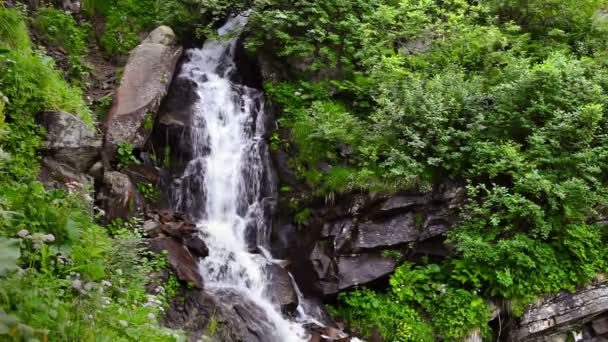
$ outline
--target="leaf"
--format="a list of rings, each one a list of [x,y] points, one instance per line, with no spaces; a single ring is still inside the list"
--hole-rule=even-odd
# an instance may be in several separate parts
[[[21,257],[19,246],[19,239],[8,239],[0,238],[0,276],[3,276],[18,269],[17,261]]]

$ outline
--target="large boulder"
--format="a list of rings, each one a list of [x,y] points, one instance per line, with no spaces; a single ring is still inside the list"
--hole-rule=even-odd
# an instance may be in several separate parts
[[[339,280],[338,287],[339,290],[347,289],[361,284],[365,284],[377,279],[388,275],[394,271],[396,266],[396,261],[391,258],[385,257],[379,254],[372,253],[347,256],[342,256],[338,258],[338,276]]]
[[[313,294],[333,295],[338,292],[359,285],[364,285],[381,279],[393,272],[397,263],[409,259],[416,259],[423,256],[436,257],[443,257],[453,252],[453,246],[446,244],[443,236],[455,223],[465,196],[465,188],[458,184],[437,185],[432,191],[424,192],[409,191],[390,195],[357,193],[344,195],[328,205],[327,202],[307,204],[311,211],[309,219],[298,229],[288,229],[291,225],[279,221],[275,242],[274,254],[293,262],[290,268],[304,294]]]
[[[312,251],[310,258],[317,281],[317,288],[325,295],[331,295],[343,290],[356,286],[365,284],[388,275],[393,272],[397,264],[394,259],[382,256],[380,253],[371,253],[355,254],[335,257],[331,247],[324,242],[319,242]]]
[[[532,341],[536,342],[545,341],[557,341],[576,331],[577,334],[582,332],[587,341],[599,340],[603,337],[608,337],[608,329],[605,325],[608,308],[608,283],[604,282],[586,287],[574,293],[563,293],[544,301],[528,310],[520,320],[518,325],[509,333],[509,341]]]
[[[283,313],[293,313],[297,307],[299,303],[298,295],[291,278],[288,272],[278,264],[268,264],[265,271],[269,274],[269,285],[267,290],[273,301],[279,305]]]
[[[120,84],[116,92],[114,102],[105,122],[106,130],[106,137],[104,153],[106,158],[113,160],[116,146],[121,143],[128,143],[137,148],[142,148],[151,133],[154,116],[167,92],[175,70],[177,62],[182,54],[182,48],[177,45],[174,32],[168,26],[160,26],[149,34],[147,38],[131,52]]]
[[[203,288],[203,280],[199,272],[199,267],[198,260],[186,247],[175,240],[175,239],[167,237],[158,237],[160,238],[153,239],[150,246],[151,250],[155,252],[166,251],[168,254],[168,260],[171,267],[177,274],[178,279],[195,287],[201,289]]]
[[[100,198],[107,222],[117,218],[128,219],[132,217],[137,213],[141,206],[141,200],[138,195],[136,188],[127,175],[115,171],[104,173],[103,182],[103,186]]]
[[[79,118],[69,113],[63,112],[44,112],[38,115],[37,120],[38,124],[44,128],[46,132],[43,142],[42,153],[45,157],[50,157],[59,163],[64,164],[79,172],[87,172],[100,158],[100,151],[102,144],[101,138],[88,126]]]

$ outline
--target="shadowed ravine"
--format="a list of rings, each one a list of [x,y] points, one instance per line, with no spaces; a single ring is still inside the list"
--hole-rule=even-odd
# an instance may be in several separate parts
[[[237,38],[224,39],[207,41],[202,48],[187,51],[188,60],[183,66],[179,77],[188,79],[195,83],[198,99],[193,108],[190,139],[193,155],[180,178],[175,179],[170,189],[172,204],[179,211],[186,212],[197,219],[200,232],[209,248],[209,256],[200,262],[200,272],[204,279],[206,290],[220,298],[224,302],[244,298],[254,304],[260,313],[255,322],[256,328],[268,334],[268,340],[286,342],[307,340],[307,334],[302,325],[283,317],[277,304],[273,302],[269,289],[267,267],[271,262],[260,251],[267,247],[273,198],[276,199],[276,183],[273,179],[268,160],[267,144],[262,137],[265,132],[264,98],[261,91],[238,84],[234,59]],[[245,24],[245,17],[235,17],[218,30],[220,36],[227,34]]]

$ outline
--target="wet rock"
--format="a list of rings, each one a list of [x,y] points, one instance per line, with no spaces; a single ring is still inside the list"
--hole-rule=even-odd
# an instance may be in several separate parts
[[[160,26],[149,34],[147,38],[131,52],[120,85],[116,91],[114,102],[105,122],[106,130],[106,137],[104,151],[105,157],[109,160],[113,160],[116,146],[121,143],[129,143],[138,148],[143,147],[151,132],[155,114],[166,94],[174,73],[177,62],[182,53],[182,48],[176,44],[176,37],[170,27]]]
[[[423,204],[428,200],[423,196],[412,196],[399,195],[391,197],[382,204],[380,211],[385,214],[397,212],[402,212],[409,209],[413,208],[414,206]]]
[[[150,243],[150,249],[155,252],[166,251],[168,252],[168,259],[172,269],[176,272],[178,278],[182,281],[190,284],[198,288],[203,288],[203,280],[198,270],[198,261],[190,252],[187,248],[178,242],[171,238],[155,238]]]
[[[102,203],[102,207],[106,214],[106,220],[110,221],[117,218],[125,219],[126,220],[132,217],[137,212],[140,207],[140,202],[137,197],[137,193],[135,188],[128,176],[119,172],[114,171],[110,172],[105,172],[103,180],[103,188],[100,197]]]
[[[523,316],[519,322],[518,326],[511,331],[509,335],[509,341],[540,341],[540,338],[560,333],[568,330],[575,326],[579,326],[589,321],[598,315],[608,311],[608,284],[603,283],[596,285],[592,285],[582,289],[572,294],[568,293],[564,293],[544,301],[528,310]]]
[[[193,234],[192,236],[185,238],[183,242],[184,244],[192,254],[200,258],[206,258],[209,254],[209,250],[204,241],[198,234]]]
[[[332,294],[338,292],[338,287],[337,266],[332,256],[332,250],[326,243],[318,242],[310,255],[310,259],[314,271],[316,275],[317,283],[319,288],[323,294]]]
[[[196,225],[189,220],[186,216],[176,213],[171,210],[161,210],[148,212],[147,219],[144,223],[144,230],[148,236],[153,238],[161,236],[170,238],[187,248],[192,255],[197,258],[204,258],[208,256],[209,251]]]
[[[44,156],[50,157],[59,163],[64,164],[72,168],[78,172],[85,173],[100,159],[100,151],[102,143],[101,138],[79,118],[69,113],[63,112],[44,112],[37,116],[37,123],[44,128],[46,132],[43,142],[43,146],[41,150]]]
[[[396,266],[396,262],[394,259],[384,257],[378,254],[360,254],[362,255],[344,256],[338,258],[338,266],[339,290],[346,289],[357,285],[364,284],[385,276],[393,272]]]
[[[161,225],[162,232],[179,240],[183,240],[184,238],[189,237],[193,234],[198,232],[197,226],[189,222],[173,221],[175,222],[169,222]]]
[[[276,264],[269,264],[266,269],[269,275],[269,286],[268,291],[274,302],[279,304],[283,313],[293,313],[297,307],[299,302],[296,290],[293,284],[288,272],[280,266]]]
[[[355,240],[352,243],[353,250],[370,249],[381,247],[389,247],[409,242],[416,241],[420,235],[420,231],[416,226],[414,213],[409,213],[397,216],[385,222],[377,223],[363,223],[358,226],[358,233]]]

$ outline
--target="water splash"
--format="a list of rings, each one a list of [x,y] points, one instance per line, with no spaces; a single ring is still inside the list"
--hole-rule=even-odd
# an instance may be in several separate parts
[[[197,218],[201,234],[209,249],[209,255],[200,263],[200,271],[205,281],[206,289],[219,295],[227,291],[234,292],[254,303],[266,315],[260,319],[272,336],[265,336],[269,341],[292,342],[306,341],[309,337],[302,325],[285,318],[267,294],[269,286],[266,269],[271,260],[260,253],[267,244],[269,222],[267,209],[272,198],[276,198],[275,187],[268,166],[268,147],[263,137],[265,130],[264,98],[260,91],[238,83],[235,61],[236,38],[221,39],[246,24],[246,17],[238,16],[231,19],[218,32],[220,39],[207,41],[201,49],[191,49],[187,51],[188,60],[183,66],[179,77],[186,78],[195,83],[198,100],[194,105],[190,140],[193,145],[194,157],[188,164],[182,176],[173,183],[171,191],[173,203],[177,210],[184,211]]]

